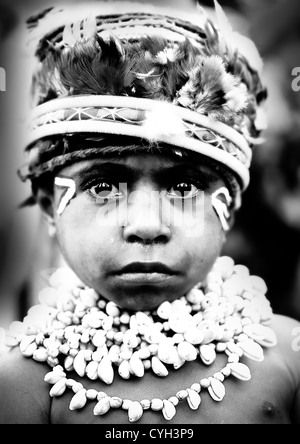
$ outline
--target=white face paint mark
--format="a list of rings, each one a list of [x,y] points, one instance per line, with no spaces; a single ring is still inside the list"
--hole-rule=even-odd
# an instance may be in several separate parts
[[[233,200],[228,189],[224,187],[222,187],[214,193],[213,192],[212,199],[212,204],[221,222],[223,228],[225,232],[228,232],[230,229],[228,222],[228,220],[230,217],[229,208],[232,204]],[[221,196],[225,197],[226,203],[225,203],[221,200],[220,196]]]
[[[58,215],[61,216],[65,210],[66,208],[74,197],[76,193],[76,186],[75,182],[71,179],[59,177],[55,177],[55,186],[62,188],[65,188],[65,191],[62,196],[61,199],[57,212]]]

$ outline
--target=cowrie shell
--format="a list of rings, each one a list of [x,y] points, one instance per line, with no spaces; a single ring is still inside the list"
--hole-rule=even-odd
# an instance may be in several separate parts
[[[264,360],[264,352],[262,347],[258,344],[252,341],[246,341],[244,342],[239,342],[239,347],[244,351],[244,355],[248,358],[258,362],[263,362]]]
[[[204,339],[203,344],[209,344],[215,340],[217,335],[216,326],[215,322],[214,322],[210,320],[205,320],[201,322],[200,322],[197,327],[200,331],[204,333]]]
[[[98,375],[99,377],[105,384],[110,385],[113,383],[114,377],[114,370],[112,366],[112,364],[108,356],[104,356],[98,367]]]
[[[69,409],[72,411],[79,410],[84,408],[87,402],[86,390],[84,388],[74,395],[70,403]]]
[[[164,402],[163,413],[164,418],[168,421],[171,421],[176,415],[176,409],[174,405],[169,401],[164,399],[163,404]]]
[[[142,405],[138,402],[132,402],[129,408],[128,413],[129,421],[132,423],[139,421],[142,417],[144,412]]]
[[[131,372],[130,371],[130,365],[128,361],[123,361],[120,366],[118,370],[119,374],[123,379],[128,380],[130,379]]]
[[[199,394],[195,391],[190,389],[187,389],[188,395],[187,401],[189,405],[189,407],[193,410],[198,410],[200,406],[201,402],[201,398]]]
[[[230,355],[231,354],[235,354],[239,356],[240,359],[242,357],[244,353],[240,346],[235,344],[235,343],[230,342],[228,343],[227,344],[227,349]]]
[[[199,345],[204,341],[205,337],[204,333],[195,327],[193,328],[194,327],[190,328],[185,332],[184,337],[185,340],[193,345]]]
[[[142,361],[139,357],[138,354],[134,354],[130,360],[130,370],[132,374],[139,378],[141,378],[143,377],[145,373],[145,369]]]
[[[191,344],[185,341],[178,345],[178,352],[181,359],[190,362],[195,361],[197,358],[198,353],[197,352],[196,348]]]
[[[105,397],[99,401],[95,407],[93,412],[95,416],[102,416],[106,414],[111,408],[110,403],[110,399],[109,397]]]
[[[258,324],[252,324],[250,325],[246,325],[243,330],[245,334],[262,346],[268,348],[275,347],[277,344],[277,337],[274,331],[268,327]]]
[[[250,381],[251,379],[251,374],[250,370],[245,364],[239,363],[233,363],[226,366],[231,369],[231,374],[238,379],[244,381]]]
[[[31,345],[35,342],[36,336],[26,336],[21,342],[20,346],[20,350],[22,354],[26,353],[26,351],[30,345]]]
[[[217,356],[216,352],[213,347],[212,347],[208,345],[202,345],[199,350],[201,359],[205,365],[209,366],[215,361]]]
[[[166,340],[162,342],[159,346],[158,351],[158,357],[163,363],[167,364],[172,365],[178,362],[179,356],[177,349],[175,348],[173,344],[172,339],[166,339]]]
[[[88,364],[86,369],[86,373],[89,379],[93,380],[94,381],[98,379],[98,371],[99,363],[93,361]]]
[[[84,377],[86,370],[87,362],[86,364],[85,355],[85,351],[80,351],[75,358],[74,361],[73,365],[76,372],[80,377]]]
[[[224,398],[226,393],[225,387],[223,383],[214,378],[210,378],[209,381],[210,381],[210,385],[208,388],[209,393],[213,400],[217,402],[221,402]]]
[[[67,379],[65,378],[57,382],[53,387],[50,392],[50,397],[58,397],[62,396],[65,392],[67,387]]]
[[[169,319],[169,323],[170,327],[175,333],[184,334],[192,324],[193,322],[193,317],[188,314],[177,311],[171,315]]]
[[[157,376],[164,377],[168,376],[169,373],[167,369],[163,363],[156,357],[153,357],[152,360],[152,369],[153,371]]]
[[[149,326],[153,324],[153,320],[148,316],[144,313],[143,312],[140,312],[136,313],[136,320],[139,326]]]
[[[202,301],[204,297],[204,294],[202,290],[196,289],[192,289],[187,295],[186,297],[188,302],[195,305],[201,304]]]
[[[172,306],[170,302],[165,302],[158,308],[157,312],[158,316],[163,320],[169,320],[170,317],[172,313]]]

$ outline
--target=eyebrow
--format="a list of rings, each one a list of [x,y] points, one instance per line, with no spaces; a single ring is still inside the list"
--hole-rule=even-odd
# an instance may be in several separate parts
[[[95,162],[88,165],[79,166],[75,172],[70,174],[75,181],[79,181],[88,176],[94,176],[98,174],[108,174],[113,176],[120,177],[121,181],[133,180],[141,174],[141,170],[122,164],[115,162],[112,158],[108,161],[100,164]],[[209,177],[212,181],[216,181],[220,179],[219,175],[208,166],[204,164],[198,165],[193,165],[188,162],[182,162],[179,164],[174,164],[171,166],[163,167],[157,171],[154,167],[150,174],[152,177],[158,180],[174,177],[181,174],[192,174],[190,175],[204,174]]]

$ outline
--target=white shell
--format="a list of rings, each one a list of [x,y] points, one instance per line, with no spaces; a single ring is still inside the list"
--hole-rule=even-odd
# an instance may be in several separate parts
[[[153,320],[148,316],[144,313],[142,312],[137,312],[136,315],[136,320],[139,326],[149,326],[153,324]]]
[[[157,411],[162,411],[164,407],[164,404],[162,400],[160,399],[153,399],[151,403],[151,409],[154,411],[159,412]]]
[[[112,364],[108,356],[105,356],[100,363],[98,367],[98,375],[99,377],[105,384],[110,385],[113,383],[114,377],[114,370],[112,366]]]
[[[165,302],[158,308],[157,312],[158,316],[163,320],[169,320],[170,317],[172,313],[172,307],[170,302]]]
[[[274,331],[268,327],[258,324],[252,324],[250,325],[246,325],[243,330],[245,334],[258,343],[262,346],[265,347],[273,347],[277,345],[277,337]]]
[[[67,383],[67,379],[65,378],[57,382],[53,387],[50,392],[50,397],[58,397],[62,396],[65,392],[67,387],[66,385]]]
[[[186,362],[186,360],[181,358],[179,355],[178,361],[176,363],[175,362],[173,366],[175,370],[179,370]]]
[[[74,364],[74,369],[76,372],[80,377],[84,377],[86,370],[87,362],[86,364],[85,357],[85,353],[84,351],[80,351],[75,358],[74,361],[73,366]]]
[[[158,357],[163,363],[167,364],[172,365],[178,362],[179,357],[178,352],[174,345],[173,344],[172,339],[166,339],[159,345],[158,352]]]
[[[130,365],[128,361],[123,361],[120,366],[118,370],[119,374],[123,379],[128,380],[130,379],[131,372],[130,371]]]
[[[112,316],[113,318],[121,316],[120,315],[120,310],[115,303],[111,302],[107,302],[109,303],[106,306],[106,312],[108,316]]]
[[[185,341],[185,342],[180,343],[178,346],[178,352],[181,359],[190,362],[195,361],[197,358],[198,353],[197,352],[196,348],[191,344]]]
[[[123,340],[123,344],[129,348],[132,349],[136,348],[138,345],[138,338],[134,330],[128,329],[124,335]]]
[[[149,410],[151,407],[151,401],[149,400],[143,400],[142,399],[141,404],[144,410]]]
[[[223,383],[219,381],[214,378],[210,378],[209,381],[210,381],[210,385],[208,388],[209,393],[213,400],[217,402],[221,402],[224,398],[226,393],[225,387]]]
[[[106,336],[104,331],[98,331],[94,336],[92,340],[93,344],[98,348],[104,346],[106,342]]]
[[[187,301],[192,304],[196,305],[201,304],[202,301],[204,297],[204,295],[203,291],[195,288],[196,289],[192,289],[187,295]]]
[[[231,374],[238,379],[243,381],[247,381],[251,380],[251,374],[250,370],[245,364],[239,363],[231,363],[233,364],[228,364],[228,366],[231,370]]]
[[[143,363],[139,357],[138,354],[134,354],[131,359],[130,362],[130,370],[132,374],[139,378],[141,378],[143,377],[145,373],[145,369]]]
[[[121,398],[118,397],[114,397],[110,399],[110,404],[111,408],[116,409],[118,409],[122,407],[123,401]]]
[[[215,340],[217,335],[216,326],[215,322],[210,320],[205,320],[201,322],[200,322],[197,327],[201,332],[203,332],[205,337],[204,338],[203,344],[209,344]]]
[[[132,402],[129,408],[128,413],[129,421],[132,423],[139,421],[142,417],[144,412],[142,405],[138,402]]]
[[[53,371],[46,374],[46,375],[44,379],[45,382],[49,384],[54,385],[57,383],[61,380],[65,378],[66,378],[66,374],[63,372],[59,372]]]
[[[95,407],[93,412],[95,416],[101,416],[106,414],[111,408],[110,403],[110,399],[111,398],[107,397],[100,400]]]
[[[190,389],[187,389],[188,395],[189,395],[187,399],[189,406],[192,410],[198,410],[200,406],[201,402],[201,398],[199,394],[195,391]]]
[[[155,374],[160,377],[164,377],[168,376],[169,373],[166,367],[165,366],[157,357],[153,357],[152,360],[152,369]]]
[[[171,315],[169,319],[169,323],[170,327],[175,333],[184,334],[192,324],[193,322],[193,317],[185,312],[176,311],[176,312]]]
[[[241,358],[243,356],[244,352],[239,345],[234,344],[236,343],[230,342],[228,343],[227,344],[227,349],[230,354],[235,354],[239,356]]]
[[[48,357],[48,353],[46,349],[43,347],[39,347],[33,354],[33,359],[38,362],[46,362]]]
[[[263,362],[264,360],[264,352],[262,347],[258,344],[252,341],[246,341],[244,342],[239,342],[239,347],[244,351],[244,355],[248,358],[258,362]]]
[[[97,399],[98,393],[96,390],[92,389],[88,390],[87,389],[86,395],[87,399],[93,401]]]
[[[214,348],[208,345],[204,345],[200,347],[200,355],[201,359],[205,365],[209,366],[215,361],[217,356],[216,352]]]
[[[190,328],[185,332],[184,337],[185,340],[193,345],[199,345],[204,341],[205,337],[204,333],[195,327],[193,328],[194,327]]]
[[[92,361],[87,365],[86,372],[86,373],[89,379],[93,380],[97,380],[98,378],[98,371],[99,363]]]
[[[86,390],[84,389],[83,389],[78,392],[78,393],[74,395],[70,403],[69,409],[72,411],[79,410],[85,407],[85,406],[87,402]]]
[[[169,401],[168,400],[164,400],[163,403],[164,403],[163,414],[164,418],[168,421],[171,421],[176,415],[176,409],[174,405]]]

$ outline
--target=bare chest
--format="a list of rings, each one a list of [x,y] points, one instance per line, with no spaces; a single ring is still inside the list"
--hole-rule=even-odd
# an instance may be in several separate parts
[[[284,383],[286,377],[285,370],[276,359],[271,352],[264,363],[255,363],[251,361],[243,361],[251,368],[252,380],[248,382],[243,382],[231,377],[225,381],[226,395],[222,402],[215,402],[206,389],[200,393],[202,403],[197,411],[190,410],[187,402],[183,401],[176,407],[177,413],[173,420],[168,422],[164,419],[162,412],[146,411],[138,424],[174,425],[191,424],[286,424],[290,423],[289,412],[292,400],[289,388]],[[155,378],[152,374],[148,374],[142,379],[134,379],[129,382],[116,378],[112,386],[106,386],[98,382],[94,383],[86,380],[81,381],[85,388],[105,392],[108,396],[137,401],[159,399],[164,400],[176,395],[178,391],[185,389],[205,378],[210,377],[223,368],[226,359],[220,356],[212,367],[206,367],[198,362],[188,364],[177,372],[171,372],[167,378]],[[104,416],[93,416],[93,410],[96,402],[91,402],[82,410],[73,412],[69,411],[69,404],[73,394],[69,392],[62,397],[54,400],[52,406],[52,422],[66,424],[103,424],[107,425],[124,424],[129,424],[128,413],[121,409],[116,410],[112,409]]]

